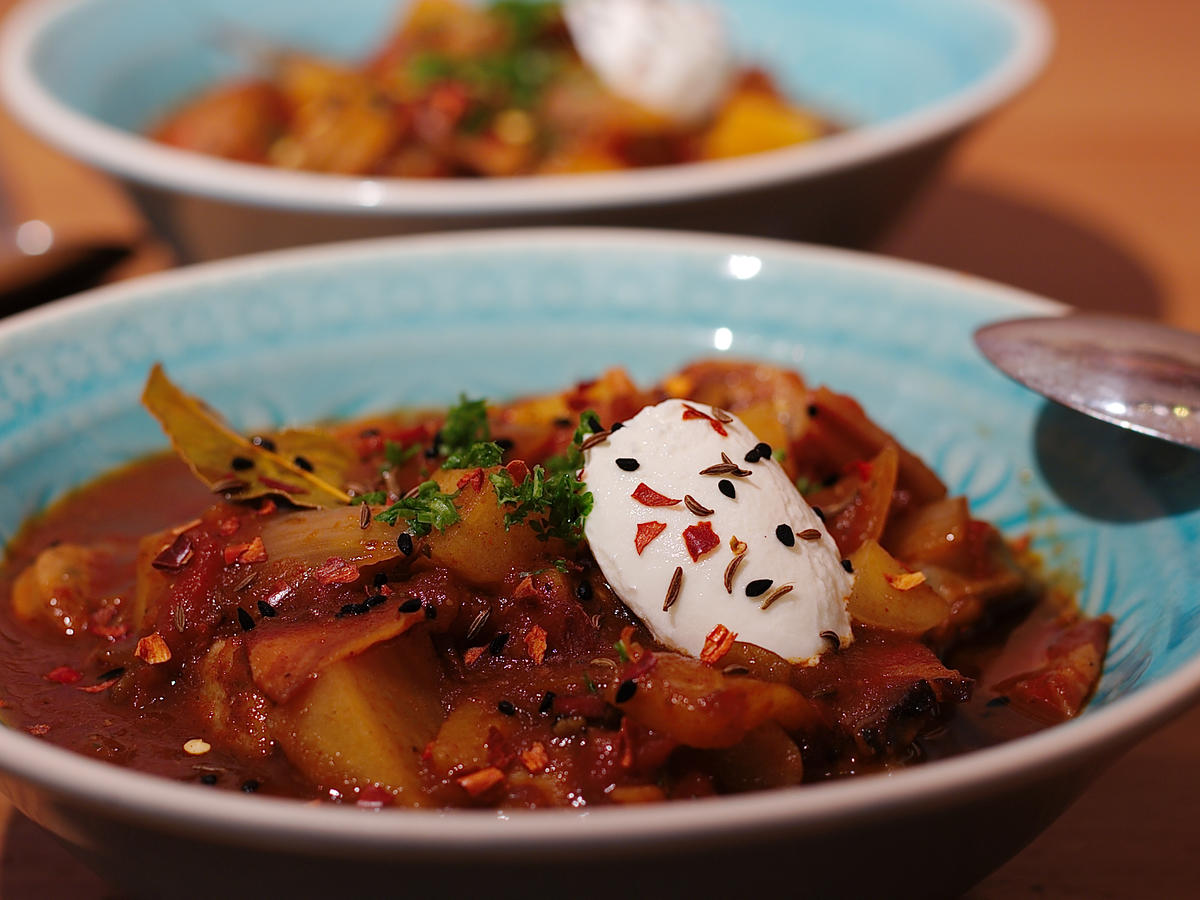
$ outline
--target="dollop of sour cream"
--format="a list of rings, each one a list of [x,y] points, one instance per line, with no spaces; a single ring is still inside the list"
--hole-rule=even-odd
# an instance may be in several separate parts
[[[836,643],[846,647],[852,640],[847,601],[853,582],[831,536],[766,446],[740,420],[704,404],[674,399],[647,407],[586,451],[583,476],[595,501],[585,525],[585,536],[602,571],[615,592],[664,645],[699,656],[710,633],[720,624],[744,641],[761,646],[799,664],[813,664]],[[669,596],[678,569],[678,590]]]
[[[727,90],[732,70],[732,56],[721,12],[706,3],[683,0],[566,0],[563,6],[564,17],[574,43],[582,59],[613,92],[661,114],[687,123],[711,115]]]

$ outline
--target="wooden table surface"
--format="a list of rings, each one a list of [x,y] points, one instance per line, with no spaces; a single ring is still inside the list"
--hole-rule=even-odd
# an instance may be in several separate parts
[[[985,276],[1090,309],[1140,314],[1200,331],[1200,65],[1194,59],[1200,40],[1200,4],[1192,0],[1044,0],[1059,30],[1054,59],[1040,81],[966,140],[928,193],[874,249]],[[1192,867],[1200,850],[1200,708],[1148,739],[1105,773],[1074,807],[1027,849],[969,893],[971,900],[1034,897],[1070,898],[1183,897],[1198,893]],[[168,266],[172,260],[117,189],[105,179],[47,150],[0,113],[0,178],[19,210],[52,223],[63,233],[131,245],[134,251],[107,276],[121,279]],[[118,895],[71,858],[53,839],[0,801],[0,899],[95,900]]]

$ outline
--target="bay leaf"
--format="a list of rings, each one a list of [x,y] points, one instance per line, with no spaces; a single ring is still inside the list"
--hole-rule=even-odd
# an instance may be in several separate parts
[[[156,363],[149,374],[142,395],[142,403],[159,422],[177,453],[200,479],[216,492],[228,492],[241,501],[270,495],[283,497],[296,506],[321,508],[349,504],[349,495],[317,474],[315,460],[321,459],[323,475],[336,468],[329,462],[338,456],[324,447],[318,452],[312,431],[302,440],[289,439],[285,446],[292,459],[281,452],[273,452],[253,443],[233,430],[219,415],[198,399],[185,393],[170,380],[161,365]],[[307,471],[292,460],[299,454],[313,463],[313,472]],[[305,453],[297,453],[299,447],[305,447]]]

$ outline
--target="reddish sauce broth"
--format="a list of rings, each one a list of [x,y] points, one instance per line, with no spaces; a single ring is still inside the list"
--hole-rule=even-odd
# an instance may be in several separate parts
[[[178,780],[197,782],[218,772],[217,786],[296,796],[312,796],[312,787],[279,753],[251,764],[217,748],[200,758],[181,752],[185,741],[202,736],[202,727],[193,721],[181,699],[164,699],[139,709],[113,702],[105,693],[86,693],[78,688],[92,684],[113,665],[100,641],[89,635],[71,639],[45,631],[30,641],[30,626],[16,621],[10,603],[0,603],[0,637],[22,650],[0,658],[4,720],[12,727],[27,729],[49,723],[44,739],[82,754]],[[117,544],[130,559],[141,536],[193,518],[213,503],[213,497],[175,457],[159,456],[124,468],[75,493],[28,525],[10,546],[0,573],[0,597],[9,598],[15,578],[45,548],[61,541],[88,542],[104,540]],[[986,685],[1035,663],[1058,610],[1044,602],[1018,626],[1005,646],[993,641],[965,647],[949,660],[978,681],[972,701],[960,706],[942,727],[918,741],[921,754],[940,757],[975,749],[1035,731],[1043,726],[997,703]],[[507,678],[489,684],[496,667],[466,674],[449,696],[476,696],[491,704],[506,696],[535,707],[541,689],[536,682],[513,693]],[[880,768],[880,763],[843,760],[823,772],[811,768],[808,777],[837,777]],[[611,647],[627,619],[613,617],[596,637],[595,648]],[[84,675],[75,686],[47,681],[47,672],[68,665]],[[597,759],[579,759],[578,766],[593,765],[604,778],[603,755],[613,748],[601,746],[590,751]],[[430,784],[432,797],[454,802],[453,786]],[[131,570],[126,572],[124,584],[115,583],[116,592],[132,590]],[[499,613],[495,627],[503,627],[505,613]],[[643,631],[640,640],[653,644]]]

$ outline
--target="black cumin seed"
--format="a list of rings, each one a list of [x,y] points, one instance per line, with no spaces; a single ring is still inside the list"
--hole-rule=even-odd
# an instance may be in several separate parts
[[[732,482],[727,479],[721,479],[718,483],[718,488],[722,494],[729,498],[735,498],[736,494],[736,490]]]
[[[1006,695],[999,695],[989,700],[986,704],[987,707],[1002,707],[1008,705],[1010,702],[1010,697]]]
[[[817,506],[813,506],[812,509],[814,513],[822,522],[826,521],[826,517],[821,508]]]
[[[370,596],[364,601],[369,608],[373,608],[386,602],[387,597],[383,594],[375,594]]]
[[[767,591],[773,583],[773,579],[757,579],[746,585],[746,595],[749,597],[758,597]]]
[[[431,620],[436,619],[438,614],[437,607],[431,603],[427,603],[424,608],[424,612],[426,620]]]
[[[773,451],[770,445],[765,442],[759,442],[754,449],[762,459],[771,459]]]
[[[624,471],[631,472],[636,470],[639,468],[640,464],[637,459],[631,458],[618,458],[616,461],[617,466]]]
[[[314,469],[313,464],[306,458],[302,456],[297,456],[292,460],[296,466],[306,472],[312,472]]]
[[[237,471],[241,471],[249,469],[253,467],[254,463],[252,459],[242,456],[234,456],[231,461],[231,467]]]
[[[830,487],[836,484],[840,479],[840,475],[837,473],[832,473],[824,478],[821,483],[823,487]]]
[[[360,437],[365,438],[370,438],[380,436],[380,431],[376,428],[367,428],[360,431]]]
[[[510,439],[501,437],[493,440],[500,447],[503,452],[511,451],[515,447],[515,443]]]
[[[500,632],[492,638],[488,645],[488,651],[491,656],[499,656],[503,650],[510,637],[509,632]]]
[[[629,679],[622,682],[618,688],[615,697],[616,703],[625,703],[635,695],[637,688],[635,680]]]
[[[499,712],[506,716],[514,716],[516,713],[516,707],[510,700],[500,700],[497,704],[497,708]]]
[[[372,582],[375,587],[381,587],[388,583],[388,576],[382,572],[378,572],[373,577]]]
[[[848,559],[842,559],[841,562],[842,566],[846,572],[853,574],[854,570],[851,561]]]
[[[760,461],[761,457],[757,449],[758,448],[753,448],[744,455],[744,461],[747,463],[756,463]]]
[[[276,452],[276,444],[269,438],[261,436],[255,436],[251,438],[251,443],[254,445],[270,452]]]
[[[97,681],[102,682],[121,677],[125,671],[125,667],[116,667],[101,674],[97,677]]]
[[[792,528],[788,524],[784,523],[777,526],[775,530],[775,534],[778,540],[787,547],[793,547],[795,544],[795,536]]]
[[[538,708],[539,713],[544,714],[549,714],[552,710],[556,695],[553,691],[547,691],[543,696]]]
[[[397,539],[397,547],[404,556],[411,556],[414,551],[414,546],[412,536],[409,532],[402,532]]]
[[[260,782],[254,779],[249,779],[241,784],[241,790],[246,793],[254,793],[258,791],[260,786]]]
[[[218,779],[217,775],[213,773],[205,773],[200,776],[199,780],[202,784],[209,785],[214,785],[217,783]]]
[[[590,581],[584,579],[579,582],[575,589],[575,595],[578,600],[586,602],[592,598],[593,594],[593,589]]]
[[[809,404],[806,410],[809,417],[816,417],[818,414],[818,407],[814,404]]]
[[[570,418],[560,417],[553,420],[553,426],[560,428],[565,428],[570,427],[574,424]]]
[[[615,432],[619,430],[624,427],[624,422],[616,422],[610,427],[610,432]]]
[[[277,616],[277,611],[265,600],[257,600],[257,606],[262,616],[269,618]]]
[[[237,615],[238,621],[243,631],[250,631],[255,627],[255,623],[251,616],[242,608],[238,606]]]
[[[365,602],[360,603],[348,603],[342,606],[336,616],[339,618],[350,616],[363,614],[370,610],[370,606]]]
[[[407,614],[415,612],[422,607],[422,601],[418,598],[412,597],[403,602],[399,608],[399,612]]]
[[[426,449],[423,454],[426,459],[435,459],[439,454],[437,443],[435,443]]]

